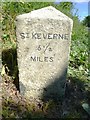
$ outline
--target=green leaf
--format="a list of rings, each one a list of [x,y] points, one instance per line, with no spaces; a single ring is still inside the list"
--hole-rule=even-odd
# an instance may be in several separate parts
[[[83,103],[82,106],[85,111],[90,115],[90,108],[89,104],[85,103]]]

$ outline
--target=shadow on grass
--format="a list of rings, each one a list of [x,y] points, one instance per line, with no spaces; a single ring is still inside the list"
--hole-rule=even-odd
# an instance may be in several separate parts
[[[13,77],[14,81],[14,83],[17,89],[19,90],[19,83],[18,70],[17,57],[17,53],[16,49],[5,49],[7,50],[3,50],[2,53],[2,65],[6,66],[5,67],[5,71],[7,75],[8,73],[8,75]]]
[[[26,120],[30,120],[32,118],[46,120],[48,118],[57,118],[64,119],[62,118],[68,119],[66,118],[71,119],[76,118],[85,119],[89,120],[89,116],[90,117],[83,109],[81,105],[82,105],[82,102],[85,102],[90,103],[89,99],[90,93],[89,93],[84,90],[84,86],[83,83],[81,83],[77,84],[76,80],[80,80],[75,78],[70,78],[68,79],[72,81],[71,82],[67,84],[66,89],[65,95],[63,100],[61,101],[53,101],[53,98],[51,101],[51,99],[44,102],[43,104],[38,102],[37,104],[35,101],[36,106],[32,104],[29,104],[27,100],[26,102],[25,100],[22,96],[22,100],[21,98],[18,98],[19,100],[18,99],[15,103],[15,99],[17,99],[17,98],[16,94],[14,97],[14,101],[13,99],[11,100],[5,101],[3,105],[3,116],[4,120],[9,116],[9,118],[15,118],[17,116],[19,118],[25,119]],[[11,97],[9,98],[11,99]]]
[[[89,92],[85,90],[84,82],[81,82],[83,81],[79,79],[74,77],[68,77],[67,83],[66,86],[65,95],[62,101],[55,101],[54,96],[49,99],[48,94],[45,92],[48,91],[51,89],[52,89],[52,94],[54,90],[58,88],[59,87],[54,87],[59,85],[59,83],[60,79],[64,79],[66,72],[66,70],[65,69],[62,76],[55,80],[55,82],[47,86],[44,92],[42,97],[44,104],[39,103],[38,102],[37,107],[33,108],[32,109],[30,105],[28,105],[28,107],[24,112],[25,107],[25,103],[24,101],[21,105],[21,102],[24,100],[20,100],[18,105],[14,102],[12,106],[12,101],[10,104],[10,102],[6,105],[7,104],[2,105],[8,107],[6,108],[4,106],[5,112],[8,112],[11,116],[15,111],[16,116],[20,116],[20,117],[28,119],[34,117],[37,119],[38,118],[72,118],[81,118],[85,117],[87,118],[89,117],[87,113],[85,112],[81,106],[83,102],[86,102],[90,104],[89,98],[90,100],[90,94]],[[5,67],[6,65],[6,73],[11,76],[14,76],[14,83],[18,90],[19,90],[19,81],[18,72],[17,57],[17,53],[16,49],[10,49],[8,50],[4,50],[2,53],[2,63]],[[55,96],[58,97],[58,94]],[[9,108],[8,110],[5,109]],[[64,87],[64,82],[63,85]],[[27,102],[26,105],[28,104]],[[31,111],[28,110],[30,109]],[[6,117],[5,115],[4,118]],[[12,100],[13,102],[13,99]]]

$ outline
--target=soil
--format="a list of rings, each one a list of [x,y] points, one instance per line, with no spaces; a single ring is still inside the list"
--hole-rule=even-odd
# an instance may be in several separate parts
[[[90,101],[89,102],[90,97],[90,93],[89,93],[83,89],[83,88],[79,86],[74,82],[71,81],[73,81],[72,79],[74,78],[68,78],[66,86],[66,91],[65,96],[63,100],[64,101],[54,101],[52,100],[44,102],[42,101],[33,100],[29,100],[20,95],[19,91],[17,89],[15,83],[14,85],[14,80],[9,76],[5,74],[2,78],[1,89],[2,87],[2,119],[4,120],[8,118],[22,118],[24,120],[25,117],[27,120],[31,118],[44,118],[42,119],[49,118],[78,118],[83,119],[81,118],[89,119],[90,115],[89,117],[88,113],[82,108],[82,104],[85,102],[89,103]]]

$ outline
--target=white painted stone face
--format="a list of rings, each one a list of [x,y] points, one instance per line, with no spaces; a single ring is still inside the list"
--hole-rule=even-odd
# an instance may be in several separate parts
[[[62,97],[64,95],[65,89],[66,76],[68,63],[69,52],[70,46],[71,34],[73,22],[70,18],[65,15],[51,6],[40,9],[30,12],[31,13],[24,14],[17,16],[16,21],[16,26],[17,46],[18,64],[19,72],[20,92],[21,94],[30,99],[30,98],[37,99],[50,99],[48,98],[58,99]]]

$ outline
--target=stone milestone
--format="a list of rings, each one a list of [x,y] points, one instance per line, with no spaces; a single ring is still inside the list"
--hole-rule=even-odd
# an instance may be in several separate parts
[[[19,75],[20,93],[26,97],[26,98],[39,99],[61,99],[63,96],[65,92],[66,74],[67,74],[68,60],[70,48],[71,33],[73,24],[73,21],[68,17],[58,10],[51,6],[40,9],[36,10],[35,10],[29,13],[23,14],[16,17],[16,27],[17,45],[18,65],[19,71]]]

